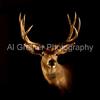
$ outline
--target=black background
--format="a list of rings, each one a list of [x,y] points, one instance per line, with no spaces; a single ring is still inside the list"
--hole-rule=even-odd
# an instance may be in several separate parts
[[[4,94],[7,88],[7,94],[11,94],[12,95],[16,97],[14,98],[21,96],[23,99],[23,97],[34,98],[36,95],[36,98],[41,97],[45,98],[49,97],[54,98],[52,97],[64,97],[67,99],[78,98],[80,99],[87,96],[91,97],[91,94],[96,86],[94,86],[95,80],[94,72],[96,71],[95,66],[95,38],[96,32],[95,27],[96,16],[97,9],[95,8],[95,4],[94,2],[88,3],[85,1],[61,1],[63,2],[59,1],[56,2],[52,1],[48,1],[42,2],[44,1],[20,0],[11,0],[7,1],[3,0],[4,1],[0,1],[0,84],[3,88]],[[89,51],[77,52],[70,53],[63,55],[58,58],[59,63],[63,64],[67,64],[72,67],[73,72],[73,76],[74,76],[72,88],[70,92],[65,91],[67,92],[62,96],[60,93],[56,88],[52,87],[47,83],[42,74],[40,63],[41,58],[39,56],[33,55],[26,51],[18,51],[15,47],[15,50],[8,50],[7,52],[7,48],[8,44],[14,44],[15,46],[20,43],[23,43],[23,40],[21,39],[20,32],[18,17],[20,12],[22,12],[22,15],[26,13],[26,28],[28,28],[31,24],[35,25],[30,33],[30,39],[34,41],[39,42],[43,44],[50,43],[57,43],[62,42],[66,39],[69,28],[68,27],[68,22],[66,16],[69,13],[72,19],[74,15],[75,10],[77,12],[78,16],[80,16],[82,24],[80,33],[76,43],[81,45],[82,44],[94,45],[94,50],[90,53]]]

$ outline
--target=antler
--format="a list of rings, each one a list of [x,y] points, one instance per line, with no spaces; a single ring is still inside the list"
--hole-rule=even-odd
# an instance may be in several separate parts
[[[57,50],[57,54],[60,55],[58,54],[63,54],[67,52],[69,47],[70,46],[75,44],[75,40],[77,39],[79,31],[80,31],[81,21],[79,17],[78,20],[78,28],[75,27],[76,22],[77,18],[77,15],[75,11],[75,15],[73,23],[71,23],[71,18],[70,20],[69,13],[67,16],[70,27],[70,32],[68,37],[66,41],[65,40],[65,45],[61,47],[61,48]],[[73,37],[73,35],[74,35],[74,36]]]
[[[21,17],[21,12],[19,15],[19,20],[21,32],[21,36],[22,38],[25,42],[25,44],[24,44],[27,50],[31,52],[33,55],[33,53],[41,55],[40,54],[35,52],[38,51],[40,50],[40,45],[41,44],[30,41],[27,35],[30,31],[32,29],[33,25],[30,26],[26,32],[25,29],[25,14],[22,19]]]
[[[75,41],[77,39],[78,35],[78,34],[80,30],[81,23],[80,18],[78,18],[79,24],[78,23],[78,28],[77,30],[75,26],[77,17],[77,15],[75,11],[75,15],[73,23],[72,24],[69,16],[69,13],[67,16],[70,27],[70,33],[66,41],[66,43],[71,43]],[[75,36],[72,38],[73,33],[75,30]]]

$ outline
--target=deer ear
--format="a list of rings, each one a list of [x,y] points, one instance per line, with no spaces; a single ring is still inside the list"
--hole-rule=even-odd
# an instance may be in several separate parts
[[[32,54],[34,54],[42,56],[44,55],[44,53],[41,49],[40,51],[40,48],[36,47],[38,48],[34,47],[34,45],[28,44],[25,43],[24,45],[27,51],[28,51]]]

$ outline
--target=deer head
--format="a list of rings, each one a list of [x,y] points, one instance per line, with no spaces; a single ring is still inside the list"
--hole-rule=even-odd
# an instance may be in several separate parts
[[[70,46],[75,44],[75,40],[77,39],[81,24],[80,18],[78,18],[78,22],[77,26],[78,26],[76,29],[75,25],[76,27],[77,16],[75,12],[74,20],[72,23],[71,20],[68,14],[67,16],[70,27],[70,29],[68,37],[66,40],[65,42],[64,40],[64,44],[63,46],[59,45],[59,44],[52,47],[52,44],[50,48],[40,48],[42,47],[46,47],[40,44],[41,43],[37,43],[30,41],[30,40],[27,35],[30,31],[33,26],[34,25],[30,26],[26,31],[25,28],[25,14],[22,19],[21,14],[20,12],[19,19],[21,33],[21,36],[25,43],[24,44],[24,45],[29,52],[33,54],[40,55],[42,57],[41,62],[41,66],[43,74],[45,78],[48,82],[49,84],[54,85],[61,89],[62,89],[66,88],[67,90],[71,82],[71,73],[69,69],[68,70],[67,66],[64,66],[58,63],[57,59],[60,54],[64,54],[68,52],[69,45]]]

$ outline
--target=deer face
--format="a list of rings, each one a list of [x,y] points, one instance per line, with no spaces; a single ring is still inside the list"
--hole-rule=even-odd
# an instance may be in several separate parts
[[[42,57],[41,62],[42,67],[43,66],[46,71],[46,72],[49,76],[53,77],[56,71],[56,68],[58,64],[57,59],[59,57],[54,54],[44,54]]]
[[[20,13],[19,18],[21,33],[22,38],[25,42],[24,45],[29,52],[33,54],[36,54],[41,56],[41,67],[43,74],[45,78],[48,82],[48,83],[56,86],[61,89],[68,88],[70,83],[71,78],[71,74],[69,68],[68,70],[67,66],[62,66],[64,65],[59,64],[57,60],[59,55],[62,54],[67,53],[69,46],[74,45],[75,43],[75,41],[78,36],[78,35],[80,28],[81,25],[80,18],[78,18],[78,28],[75,27],[77,16],[75,12],[75,15],[73,23],[72,24],[69,16],[70,15],[67,15],[69,24],[70,26],[70,32],[68,37],[64,43],[64,45],[63,46],[57,45],[56,44],[56,48],[51,47],[50,49],[46,48],[42,50],[39,48],[41,48],[41,44],[30,41],[27,35],[33,26],[29,27],[29,28],[26,32],[25,29],[25,14],[23,18],[21,18],[21,14]]]
[[[56,67],[57,62],[57,58],[59,58],[54,54],[49,55],[51,54],[45,54],[42,58],[42,62],[45,62],[48,68],[53,69]]]

